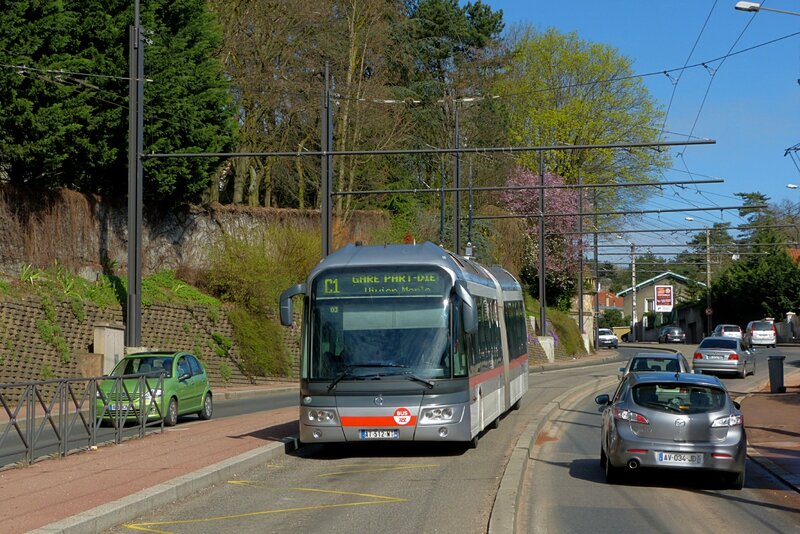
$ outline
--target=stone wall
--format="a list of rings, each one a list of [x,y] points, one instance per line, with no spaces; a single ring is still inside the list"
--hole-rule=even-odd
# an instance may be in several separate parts
[[[122,323],[122,309],[101,308],[92,304],[85,304],[85,317],[80,321],[68,302],[54,304],[56,312],[54,320],[49,319],[39,299],[14,300],[5,298],[0,301],[0,383],[13,383],[55,378],[83,376],[79,364],[80,356],[93,352],[94,325],[101,323]],[[270,382],[278,380],[292,381],[299,377],[297,332],[287,328],[284,335],[292,359],[292,376],[283,378],[256,378],[245,375],[241,370],[238,350],[235,343],[227,355],[220,354],[212,335],[217,334],[233,340],[232,328],[224,313],[213,315],[204,306],[186,306],[154,305],[142,308],[142,344],[150,350],[186,350],[199,356],[207,368],[213,386],[231,386]],[[57,344],[45,339],[51,331],[66,342],[68,354],[64,354]],[[227,381],[223,377],[224,366],[231,372]]]
[[[127,272],[127,205],[67,190],[50,193],[26,191],[0,185],[0,272],[17,274],[21,266],[29,264],[42,268],[52,266],[54,260],[91,280],[105,265],[113,265],[122,272]],[[318,210],[297,210],[214,204],[209,206],[185,206],[170,212],[144,209],[142,239],[142,272],[145,276],[154,272],[181,267],[198,268],[203,266],[211,244],[221,235],[248,236],[273,226],[287,226],[320,231],[320,214]],[[334,247],[358,240],[369,241],[372,231],[386,226],[386,217],[380,212],[353,212],[344,225],[335,219],[333,231]]]

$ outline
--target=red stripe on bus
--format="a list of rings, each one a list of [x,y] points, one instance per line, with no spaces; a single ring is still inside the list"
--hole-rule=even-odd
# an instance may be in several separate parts
[[[517,366],[521,365],[524,363],[528,360],[528,354],[524,354],[515,359],[510,361],[510,367],[513,368]]]
[[[469,382],[470,387],[473,387],[492,378],[502,374],[505,368],[501,366],[480,373],[472,377],[470,377]]]
[[[342,426],[347,427],[408,427],[416,425],[417,417],[412,415],[408,423],[404,425],[400,425],[394,420],[393,416],[341,416]]]

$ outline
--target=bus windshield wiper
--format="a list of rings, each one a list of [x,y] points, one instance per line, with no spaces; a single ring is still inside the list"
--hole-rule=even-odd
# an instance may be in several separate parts
[[[434,383],[419,377],[413,374],[407,374],[406,376],[408,380],[417,382],[424,385],[429,389],[433,388],[435,384]]]
[[[328,391],[330,391],[336,387],[340,381],[351,375],[352,370],[356,368],[407,368],[407,365],[395,364],[373,363],[367,363],[365,364],[352,364],[347,366],[328,386]],[[363,379],[364,377],[359,376],[358,379]]]

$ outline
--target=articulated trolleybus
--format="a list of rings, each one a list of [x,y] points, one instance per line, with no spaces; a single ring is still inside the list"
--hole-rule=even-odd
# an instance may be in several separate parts
[[[281,296],[281,322],[288,327],[293,323],[292,296],[303,295],[300,397],[300,440],[304,443],[348,442],[390,440],[413,441],[454,441],[476,446],[479,433],[488,426],[496,427],[500,416],[511,408],[517,408],[528,387],[527,335],[522,290],[514,276],[499,267],[487,268],[428,242],[420,245],[346,246],[327,257],[314,268],[306,282],[285,290]]]

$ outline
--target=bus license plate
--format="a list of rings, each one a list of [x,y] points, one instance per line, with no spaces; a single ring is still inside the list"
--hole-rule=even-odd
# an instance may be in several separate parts
[[[364,440],[377,439],[399,439],[399,431],[396,429],[392,429],[390,430],[360,430],[360,439]]]
[[[672,465],[703,465],[703,455],[699,453],[696,454],[686,453],[657,452],[657,460],[659,464]]]

